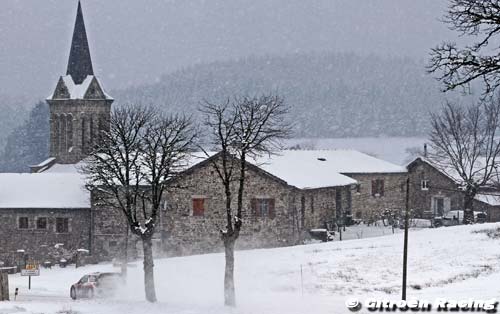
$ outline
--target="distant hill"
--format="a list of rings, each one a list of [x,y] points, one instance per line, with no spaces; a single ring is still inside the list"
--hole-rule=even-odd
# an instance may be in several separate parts
[[[263,93],[275,92],[284,97],[291,108],[291,120],[296,124],[295,137],[317,138],[411,136],[426,137],[429,127],[429,112],[438,109],[446,99],[459,99],[458,94],[444,94],[439,91],[439,83],[426,74],[423,63],[408,58],[367,56],[360,56],[353,54],[316,53],[284,56],[255,57],[238,60],[195,65],[163,76],[158,82],[121,90],[109,91],[116,100],[115,105],[128,103],[161,105],[168,111],[197,116],[200,103],[204,100],[217,101],[237,95],[257,95]],[[27,165],[42,161],[48,154],[48,106],[42,103],[30,109],[27,105],[14,105],[14,101],[4,99],[0,104],[0,164],[0,171],[28,171]],[[460,97],[461,102],[473,101],[472,96]]]
[[[439,84],[425,72],[424,64],[408,58],[369,56],[360,56],[353,54],[318,53],[294,55],[282,57],[253,57],[239,60],[195,65],[164,76],[157,82],[112,93],[119,103],[159,104],[170,111],[194,113],[203,99],[215,101],[242,94],[253,95],[262,93],[275,92],[283,96],[291,108],[293,121],[297,124],[296,136],[319,137],[404,136],[419,136],[427,134],[429,126],[428,113],[440,107],[446,95],[439,91]],[[455,96],[447,94],[448,98]]]

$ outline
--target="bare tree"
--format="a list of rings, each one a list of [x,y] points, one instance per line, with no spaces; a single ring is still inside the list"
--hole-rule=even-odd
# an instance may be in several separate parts
[[[168,181],[178,174],[189,156],[195,135],[189,119],[178,116],[165,116],[150,108],[132,107],[124,107],[116,110],[112,113],[110,131],[102,134],[103,142],[90,155],[83,170],[88,176],[87,187],[95,192],[95,200],[110,208],[119,209],[124,215],[132,233],[140,237],[143,244],[145,292],[147,301],[156,302],[156,295],[154,281],[152,239],[156,229],[156,223],[164,195],[168,187]]]
[[[449,0],[448,11],[443,21],[448,25],[450,29],[458,32],[463,36],[469,36],[480,39],[473,44],[460,48],[454,42],[445,42],[431,50],[431,58],[428,67],[429,72],[438,74],[438,80],[443,82],[445,91],[452,90],[459,86],[465,89],[469,87],[469,83],[477,79],[482,79],[485,85],[485,95],[497,89],[500,84],[500,53],[498,45],[492,43],[497,42],[500,31],[500,0]]]
[[[449,103],[445,105],[441,113],[432,115],[431,121],[432,127],[430,138],[431,149],[428,156],[434,164],[447,174],[458,179],[460,185],[464,192],[464,223],[473,223],[473,200],[481,188],[491,185],[497,174],[498,159],[500,152],[500,142],[496,136],[500,126],[500,102],[495,98],[488,101],[467,107],[453,105]]]
[[[220,158],[214,158],[212,164],[224,187],[226,202],[225,216],[226,220],[226,228],[221,231],[221,236],[225,249],[225,265],[224,288],[225,306],[236,306],[234,278],[234,248],[243,224],[242,215],[244,210],[243,199],[247,167],[247,158],[256,157],[262,154],[274,154],[281,146],[281,141],[291,133],[291,127],[286,121],[285,117],[288,111],[281,98],[273,95],[257,97],[256,98],[245,97],[233,100],[232,104],[229,100],[222,104],[213,104],[206,102],[201,111],[206,115],[205,124],[211,131],[211,143],[219,152]],[[237,203],[235,214],[232,206],[232,188],[235,184],[237,188]]]

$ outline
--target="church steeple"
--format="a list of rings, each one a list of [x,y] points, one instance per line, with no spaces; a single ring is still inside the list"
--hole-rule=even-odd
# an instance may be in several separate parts
[[[67,75],[71,75],[74,83],[78,85],[82,83],[88,75],[94,75],[93,70],[89,47],[86,32],[80,0],[78,4],[77,14],[75,24],[67,70]]]
[[[80,1],[78,7],[67,71],[67,75],[59,77],[55,90],[47,99],[50,112],[50,156],[55,158],[56,162],[64,164],[77,163],[88,155],[102,139],[102,132],[108,131],[110,127],[110,116],[113,99],[105,91],[99,79],[94,75]]]

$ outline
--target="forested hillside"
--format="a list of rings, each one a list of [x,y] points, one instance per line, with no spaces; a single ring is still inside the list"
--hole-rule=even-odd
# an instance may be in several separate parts
[[[352,54],[324,54],[294,55],[285,57],[256,57],[235,61],[196,65],[164,76],[158,82],[113,93],[119,103],[159,104],[172,111],[182,111],[188,113],[194,113],[202,100],[217,101],[234,95],[276,92],[284,97],[291,108],[292,119],[297,123],[296,136],[313,137],[380,136],[411,136],[428,134],[428,113],[442,105],[446,95],[440,92],[438,83],[425,72],[424,62],[417,62],[409,58],[366,56],[360,56]]]
[[[29,172],[29,166],[39,163],[48,157],[49,143],[49,116],[48,105],[44,102],[39,102],[30,112],[28,119],[12,130],[6,140],[3,152],[0,153],[0,172]]]

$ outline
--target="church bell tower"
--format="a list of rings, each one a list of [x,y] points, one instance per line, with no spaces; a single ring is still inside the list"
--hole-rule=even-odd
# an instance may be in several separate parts
[[[66,75],[60,77],[53,93],[47,100],[50,111],[50,156],[55,158],[57,163],[68,164],[76,163],[84,159],[100,140],[101,131],[109,131],[111,105],[113,100],[104,90],[99,80],[94,74],[83,16],[81,5],[79,1]]]

